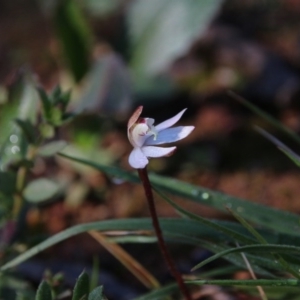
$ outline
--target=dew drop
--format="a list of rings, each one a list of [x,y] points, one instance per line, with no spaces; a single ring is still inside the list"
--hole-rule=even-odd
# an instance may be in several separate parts
[[[208,193],[204,192],[202,195],[202,199],[207,200],[208,199],[210,195]]]
[[[20,152],[20,148],[18,146],[14,146],[11,148],[11,152],[14,154],[18,154],[16,153]]]
[[[9,139],[11,143],[17,143],[19,139],[17,135],[13,134],[14,135],[11,135]]]

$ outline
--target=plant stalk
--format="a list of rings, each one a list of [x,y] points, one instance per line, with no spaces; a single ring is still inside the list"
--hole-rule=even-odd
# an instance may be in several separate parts
[[[163,238],[162,232],[157,214],[153,196],[151,184],[148,175],[147,169],[146,167],[142,169],[138,169],[138,173],[143,185],[149,208],[151,216],[153,226],[157,237],[159,246],[163,257],[168,267],[170,272],[175,279],[178,285],[181,292],[184,296],[186,300],[192,300],[190,293],[185,284],[183,280],[181,275],[177,269],[173,260],[170,254]]]

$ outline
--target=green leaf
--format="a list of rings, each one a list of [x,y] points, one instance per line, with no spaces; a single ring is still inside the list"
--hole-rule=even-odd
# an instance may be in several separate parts
[[[86,300],[88,299],[89,291],[89,277],[87,273],[86,272],[82,272],[78,278],[74,288],[72,300]]]
[[[94,63],[93,67],[88,76],[87,81],[87,85],[85,90],[76,109],[79,113],[81,111],[94,112],[100,110],[106,113],[121,114],[127,113],[131,106],[132,90],[132,84],[130,78],[129,72],[121,58],[110,53],[110,54],[101,57]]]
[[[40,132],[43,137],[47,139],[52,138],[54,137],[55,133],[55,129],[52,125],[44,123],[45,124],[40,124],[39,129]]]
[[[299,144],[300,144],[300,138],[297,133],[296,133],[287,127],[285,126],[279,121],[253,104],[242,97],[231,91],[227,93],[230,95],[228,96],[230,96],[246,107],[254,113],[270,123],[271,124],[276,128],[285,133],[295,141]]]
[[[100,286],[96,288],[89,294],[88,299],[89,300],[102,300],[104,299],[103,294],[103,288],[104,287]]]
[[[177,291],[178,291],[178,285],[176,284],[172,284],[153,290],[146,294],[134,299],[135,300],[147,300],[160,299],[164,299],[172,294]]]
[[[299,217],[298,215],[288,212],[283,211],[270,207],[237,198],[218,192],[171,178],[157,175],[150,175],[150,180],[152,184],[163,190],[175,195],[180,196],[200,204],[210,206],[222,211],[226,211],[225,206],[238,212],[245,219],[280,233],[291,235],[299,235],[300,230]],[[61,156],[91,167],[112,176],[129,181],[139,183],[140,181],[135,173],[122,170],[115,167],[101,165],[84,159],[72,157],[64,154],[60,154]]]
[[[219,225],[217,222],[209,220],[197,215],[190,212],[182,208],[170,199],[165,195],[155,188],[153,189],[166,201],[178,211],[182,215],[197,221],[200,223],[212,228],[229,236],[235,240],[236,240],[243,243],[256,243],[256,241],[248,236],[242,234],[227,227],[228,226]]]
[[[57,195],[60,190],[60,188],[58,184],[53,181],[46,178],[39,178],[29,183],[24,190],[24,197],[25,197],[27,201],[31,202],[36,203],[50,199],[56,195]]]
[[[111,231],[114,230],[128,230],[140,232],[142,230],[152,230],[152,223],[150,219],[140,219],[110,220],[85,224],[77,225],[53,236],[28,250],[4,265],[0,269],[2,271],[9,269],[28,259],[42,251],[66,239],[78,234],[91,230]],[[228,243],[228,238],[222,234],[218,233],[206,226],[199,226],[198,222],[192,220],[182,219],[167,219],[160,219],[160,222],[164,237],[169,241],[173,241],[179,243],[183,243],[205,247],[206,248],[213,252],[219,252],[228,249],[228,246],[222,245],[221,242]],[[273,268],[277,269],[281,266],[268,259],[257,257],[248,257],[255,272],[259,274],[263,274],[267,276],[273,276],[270,273],[259,267],[257,263],[266,265],[269,268]],[[241,255],[233,254],[225,258],[235,264],[244,267],[244,262],[240,256]],[[214,244],[205,240],[206,237],[209,241],[213,241],[219,244]],[[153,238],[150,242],[154,242]]]
[[[47,94],[43,88],[39,88],[37,89],[40,97],[41,103],[42,101],[43,114],[46,121],[50,121],[51,120],[52,110],[52,104]]]
[[[39,286],[36,295],[35,300],[52,300],[52,296],[51,289],[50,285],[45,281],[42,281]]]
[[[252,226],[242,217],[238,214],[232,210],[229,209],[229,210],[234,217],[254,236],[260,243],[264,244],[268,244],[268,243],[262,235]],[[276,253],[273,253],[271,252],[275,259],[279,261],[282,266],[286,271],[291,273],[292,274],[297,278],[300,279],[299,271],[297,270],[292,266],[287,263],[281,256]]]
[[[65,58],[71,70],[76,81],[80,81],[87,72],[89,68],[89,64],[91,51],[91,31],[85,19],[77,2],[73,0],[66,0],[64,1],[58,1],[54,20],[57,33],[64,51]]]
[[[11,172],[0,172],[0,192],[5,195],[13,195],[15,191],[16,185],[16,174]]]
[[[201,285],[210,285],[231,286],[273,286],[282,287],[289,286],[287,287],[294,286],[299,287],[300,285],[300,281],[296,279],[267,279],[245,280],[205,280],[199,279],[201,280],[191,280],[185,281],[186,284]]]
[[[90,290],[91,290],[95,289],[98,285],[99,277],[99,257],[95,255],[93,258],[92,269],[90,283]]]
[[[289,158],[299,167],[300,167],[300,156],[298,155],[292,150],[288,147],[282,142],[272,135],[266,131],[259,127],[256,127],[255,129],[266,138],[274,144]]]
[[[67,142],[62,140],[57,140],[59,141],[55,141],[45,144],[47,145],[44,145],[38,149],[38,154],[41,156],[47,157],[52,156],[59,152],[67,146]]]
[[[156,75],[162,71],[173,61],[188,51],[192,43],[203,34],[215,16],[223,1],[221,0],[157,0],[138,0],[132,2],[129,8],[127,17],[133,52],[131,64],[137,76],[151,76]]]
[[[252,245],[244,246],[228,249],[224,251],[220,252],[215,255],[212,256],[193,267],[192,271],[194,271],[215,260],[222,257],[232,253],[238,252],[259,252],[268,253],[275,252],[280,253],[299,254],[300,252],[300,247],[291,246],[287,245],[281,245],[263,244],[260,244],[256,245]]]
[[[36,131],[34,127],[30,121],[29,120],[25,120],[17,119],[15,121],[18,126],[19,126],[22,131],[23,134],[27,140],[30,144],[35,144],[37,140]]]

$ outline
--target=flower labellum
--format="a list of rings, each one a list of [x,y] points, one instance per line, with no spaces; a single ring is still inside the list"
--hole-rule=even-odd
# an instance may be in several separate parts
[[[179,121],[186,109],[183,110],[173,117],[155,126],[154,125],[154,119],[148,118],[140,118],[144,106],[139,106],[128,121],[127,130],[128,138],[131,144],[134,148],[131,152],[129,158],[129,163],[134,169],[143,169],[149,162],[148,158],[170,156],[175,151],[176,147],[161,147],[155,146],[160,144],[171,143],[183,139],[191,133],[195,126],[181,126],[169,128]]]

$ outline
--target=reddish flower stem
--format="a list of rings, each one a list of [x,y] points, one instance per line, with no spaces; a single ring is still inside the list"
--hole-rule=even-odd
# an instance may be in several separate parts
[[[148,203],[149,208],[152,220],[152,223],[157,237],[159,246],[162,254],[165,260],[170,272],[177,282],[180,289],[186,300],[192,300],[191,296],[183,280],[181,275],[177,269],[165,243],[160,226],[157,214],[155,205],[151,186],[148,175],[147,169],[146,167],[142,169],[138,169],[138,173],[143,185]]]

